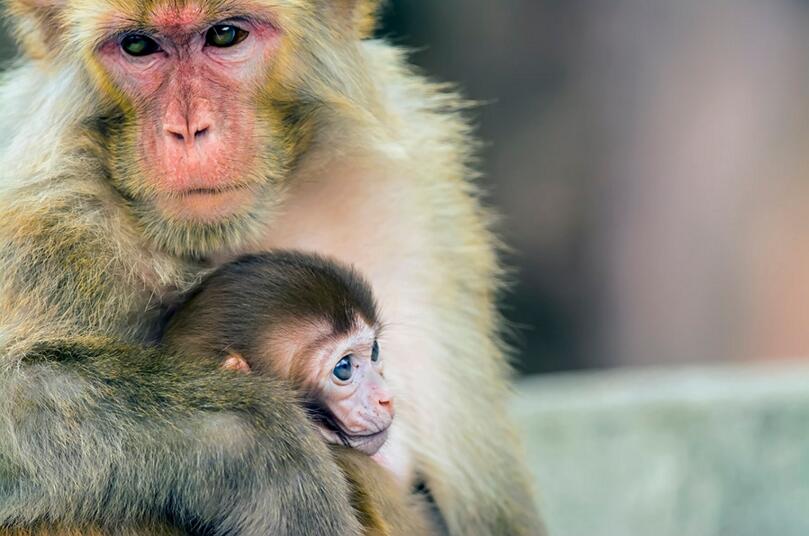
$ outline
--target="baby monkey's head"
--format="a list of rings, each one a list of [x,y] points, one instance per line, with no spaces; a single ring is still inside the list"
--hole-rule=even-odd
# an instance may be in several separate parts
[[[201,358],[216,358],[227,368],[270,375],[289,380],[306,395],[310,412],[328,441],[346,445],[372,455],[384,444],[394,415],[393,399],[385,381],[378,337],[380,328],[375,301],[370,287],[357,272],[322,257],[294,252],[283,251],[243,257],[216,270],[199,285],[169,321],[163,340],[164,344],[179,352]]]

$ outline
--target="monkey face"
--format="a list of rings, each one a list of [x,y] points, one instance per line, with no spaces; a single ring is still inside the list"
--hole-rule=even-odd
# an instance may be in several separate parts
[[[310,390],[327,417],[320,422],[322,435],[330,442],[348,446],[370,455],[375,454],[387,440],[388,430],[394,418],[393,396],[384,378],[384,365],[379,345],[372,330],[366,326],[350,336],[336,341],[312,362],[316,366],[310,370],[308,382],[315,384]]]
[[[108,107],[98,122],[111,180],[138,217],[145,235],[170,252],[204,254],[247,241],[262,231],[281,202],[292,168],[312,142],[317,126],[327,123],[323,110],[348,107],[343,85],[352,79],[348,64],[358,36],[348,31],[350,14],[340,14],[338,3],[298,0],[276,1],[230,0],[154,0],[126,3],[109,0],[76,0],[67,3],[59,19],[65,21],[65,48],[78,48]]]
[[[290,164],[298,141],[288,131],[289,124],[267,102],[279,89],[273,89],[272,72],[282,48],[283,31],[272,19],[272,12],[242,11],[235,6],[218,10],[199,2],[157,4],[142,13],[114,14],[99,45],[92,51],[90,66],[105,93],[115,101],[120,113],[110,120],[107,136],[112,182],[122,192],[149,229],[163,229],[154,238],[168,248],[185,241],[192,251],[211,249],[223,244],[210,243],[210,228],[225,232],[220,241],[231,241],[250,232],[251,223],[262,220],[281,197],[282,178]],[[187,237],[181,241],[173,238],[178,233]]]
[[[254,104],[257,100],[256,87],[278,46],[278,32],[270,23],[238,19],[222,20],[210,24],[196,6],[162,9],[152,16],[151,30],[130,30],[105,42],[99,50],[100,60],[128,103],[136,103],[128,119],[129,127],[135,135],[127,138],[132,146],[120,148],[117,164],[135,173],[140,184],[134,184],[130,176],[115,175],[131,193],[142,193],[167,219],[205,223],[229,218],[250,206],[264,180],[260,153],[277,154],[261,146],[260,138],[267,135],[269,128],[261,122]]]

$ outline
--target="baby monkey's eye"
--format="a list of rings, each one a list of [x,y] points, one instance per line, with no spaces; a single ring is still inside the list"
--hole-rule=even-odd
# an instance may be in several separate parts
[[[121,41],[121,48],[129,55],[138,57],[153,54],[161,49],[156,41],[144,34],[137,33],[125,35]]]
[[[351,379],[353,372],[352,355],[347,355],[340,360],[334,368],[333,373],[335,377],[342,381],[347,381]]]
[[[371,354],[371,361],[374,362],[378,362],[379,360],[379,351],[380,353],[379,345],[377,341],[374,341]]]
[[[209,29],[206,34],[206,44],[216,47],[223,48],[234,46],[245,39],[250,33],[230,24],[217,24]]]

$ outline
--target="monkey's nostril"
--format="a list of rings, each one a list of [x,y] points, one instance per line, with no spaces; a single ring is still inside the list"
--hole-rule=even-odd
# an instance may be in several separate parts
[[[165,128],[166,133],[172,139],[179,142],[190,145],[201,140],[210,133],[210,126],[205,126],[201,128],[187,130],[180,128]]]

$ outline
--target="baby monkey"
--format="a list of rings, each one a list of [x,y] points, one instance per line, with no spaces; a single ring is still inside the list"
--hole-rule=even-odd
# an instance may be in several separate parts
[[[163,343],[177,354],[196,359],[213,359],[224,368],[247,373],[264,374],[289,381],[303,396],[309,412],[326,441],[335,445],[333,454],[351,489],[351,504],[363,526],[365,536],[432,536],[443,533],[440,515],[425,498],[406,489],[382,464],[370,459],[385,443],[394,415],[393,398],[386,383],[379,342],[380,326],[376,304],[370,287],[358,273],[322,257],[287,251],[280,251],[243,257],[216,270],[195,288],[169,321],[164,332]]]
[[[307,408],[324,438],[330,443],[349,447],[372,456],[385,444],[394,415],[393,397],[386,383],[378,339],[380,328],[376,304],[370,287],[358,273],[322,257],[287,251],[280,251],[244,257],[223,266],[205,279],[169,321],[163,339],[164,344],[190,355],[220,359],[224,368],[247,373],[254,372],[289,380],[305,397]]]
[[[195,359],[213,359],[215,365],[238,372],[264,374],[289,381],[302,395],[309,413],[327,442],[333,444],[332,453],[349,486],[351,505],[364,529],[364,536],[435,536],[443,533],[441,517],[425,498],[408,490],[381,464],[370,459],[384,444],[394,416],[393,398],[386,384],[378,339],[380,328],[376,304],[370,287],[358,273],[322,257],[285,251],[243,257],[214,271],[196,287],[167,322],[161,343],[176,355]],[[77,535],[110,536],[113,532],[94,527],[66,529],[45,527],[0,529],[0,536],[32,536]],[[183,528],[159,525],[143,530],[116,528],[114,534],[160,534],[171,536],[186,534]]]

